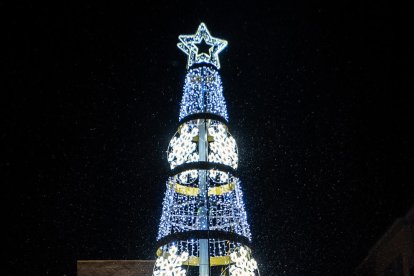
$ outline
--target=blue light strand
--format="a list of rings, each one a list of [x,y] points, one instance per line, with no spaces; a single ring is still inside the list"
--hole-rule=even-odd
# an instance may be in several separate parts
[[[180,120],[190,115],[200,113],[209,113],[221,116],[228,121],[228,117],[226,103],[223,94],[223,90],[221,78],[217,70],[211,68],[203,65],[202,67],[190,69],[187,73],[183,90],[184,91],[181,103],[179,119]]]

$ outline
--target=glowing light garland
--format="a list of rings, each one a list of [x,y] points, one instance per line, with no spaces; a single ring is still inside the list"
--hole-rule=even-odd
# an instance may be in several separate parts
[[[190,68],[193,64],[198,63],[208,63],[213,65],[219,69],[220,65],[218,55],[227,45],[227,41],[213,37],[210,34],[205,24],[201,22],[195,35],[180,35],[179,39],[181,42],[177,44],[178,48],[188,55],[187,68]],[[200,53],[197,45],[202,43],[203,41],[210,46],[209,53]]]
[[[210,192],[209,201],[209,229],[235,233],[244,236],[250,240],[251,236],[244,205],[242,193],[239,180],[232,176],[228,181],[228,185],[234,185],[234,189],[230,190],[226,193],[214,194]],[[176,186],[176,180],[177,176],[171,177],[165,188],[167,188],[164,199],[162,215],[157,240],[174,233],[200,229],[197,210],[200,199],[200,194],[186,194],[180,193]],[[208,190],[215,190],[214,186]]]
[[[228,117],[226,103],[223,94],[222,82],[220,76],[216,70],[205,66],[198,68],[190,69],[187,74],[185,80],[183,97],[182,98],[179,119],[180,121],[187,116],[198,113],[209,113],[219,115],[228,121]]]

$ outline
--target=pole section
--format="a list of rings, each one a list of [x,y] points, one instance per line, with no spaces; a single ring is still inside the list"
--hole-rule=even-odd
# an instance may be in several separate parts
[[[207,170],[199,170],[199,181],[200,199],[200,203],[198,211],[199,221],[199,230],[209,230],[208,219],[208,199],[207,174]],[[199,239],[199,276],[210,276],[209,253],[209,239]],[[198,127],[199,129],[199,138],[198,142],[199,152],[199,161],[207,161],[208,148],[207,131],[207,123],[205,119],[199,119]]]

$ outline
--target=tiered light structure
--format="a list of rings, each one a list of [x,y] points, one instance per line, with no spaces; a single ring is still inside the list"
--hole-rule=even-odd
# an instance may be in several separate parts
[[[242,193],[236,171],[238,166],[238,154],[236,142],[229,132],[227,127],[228,115],[220,76],[218,72],[220,66],[218,55],[227,45],[227,41],[212,37],[204,23],[201,23],[195,35],[180,35],[178,46],[188,57],[187,70],[179,118],[179,126],[169,145],[167,155],[171,170],[170,176],[166,184],[166,189],[158,235],[157,261],[154,270],[154,275],[257,275],[257,262],[252,258],[250,249],[251,235],[244,206]],[[201,53],[198,48],[202,42],[209,46],[208,53]]]

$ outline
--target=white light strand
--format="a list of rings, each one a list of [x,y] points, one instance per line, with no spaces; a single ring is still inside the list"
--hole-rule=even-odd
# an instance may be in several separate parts
[[[251,240],[251,235],[241,191],[239,180],[234,177],[228,178],[228,183],[235,183],[235,189],[224,194],[209,196],[209,229],[236,233],[245,237]],[[176,177],[171,177],[166,186],[167,190],[164,198],[162,215],[157,240],[174,233],[199,229],[198,220],[198,215],[197,211],[200,200],[200,195],[193,196],[176,193],[174,185]],[[211,183],[209,179],[207,187],[212,188]]]

